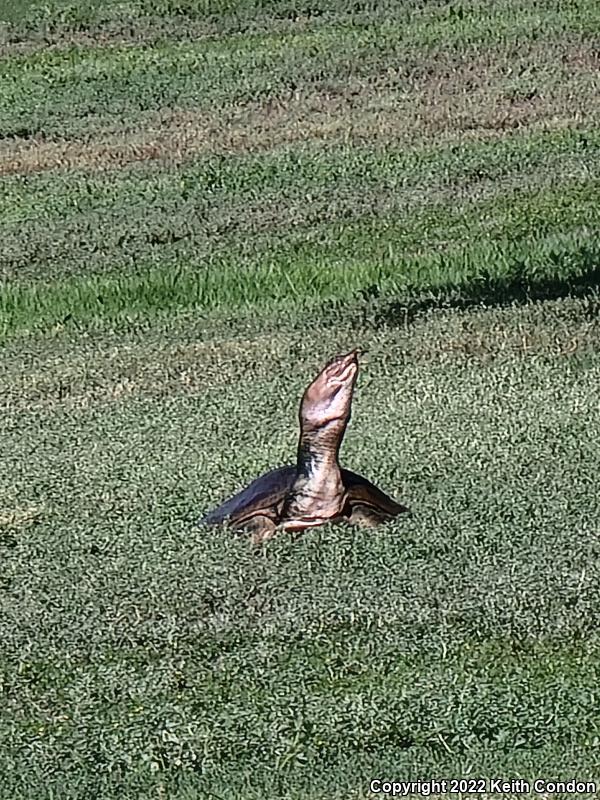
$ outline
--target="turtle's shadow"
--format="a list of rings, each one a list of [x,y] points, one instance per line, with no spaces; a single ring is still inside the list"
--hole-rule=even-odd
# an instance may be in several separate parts
[[[375,284],[362,289],[357,296],[360,301],[359,315],[363,316],[363,322],[375,326],[385,324],[407,327],[430,311],[439,310],[463,310],[525,305],[534,302],[557,300],[567,298],[588,300],[583,312],[590,320],[600,317],[600,249],[585,246],[580,248],[576,254],[557,255],[553,259],[558,270],[567,273],[573,261],[581,267],[580,275],[544,276],[534,277],[523,262],[516,261],[506,275],[499,277],[484,275],[465,286],[449,284],[426,292],[408,291],[405,296],[391,299]]]

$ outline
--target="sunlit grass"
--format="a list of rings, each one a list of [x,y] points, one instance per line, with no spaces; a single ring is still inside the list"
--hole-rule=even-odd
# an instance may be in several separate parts
[[[597,777],[600,587],[598,532],[600,329],[600,151],[596,45],[600,6],[593,2],[467,2],[295,3],[290,0],[137,0],[75,3],[50,0],[0,8],[0,157],[0,223],[0,695],[0,794],[25,800],[234,798],[244,800],[365,800],[371,777]],[[298,398],[326,359],[357,346],[361,352],[359,378],[341,459],[414,511],[377,532],[325,526],[292,540],[281,535],[257,551],[242,537],[194,526],[198,517],[269,468],[295,460]],[[124,169],[102,155],[121,136]],[[61,162],[61,146],[74,146],[76,170]],[[198,138],[184,136],[200,119],[204,126]],[[140,142],[150,149],[132,166]]]
[[[598,686],[597,586],[598,357],[592,305],[561,301],[527,308],[432,316],[408,325],[361,326],[341,309],[337,325],[290,329],[275,318],[217,340],[201,319],[168,317],[147,333],[47,339],[43,348],[13,347],[0,366],[5,418],[0,432],[0,512],[11,521],[19,508],[39,509],[34,525],[0,527],[3,560],[0,670],[7,696],[17,698],[0,711],[0,765],[8,792],[24,797],[101,795],[143,797],[165,785],[175,798],[213,791],[224,797],[364,797],[367,779],[396,768],[406,775],[461,773],[466,758],[479,775],[512,774],[593,777]],[[281,536],[258,554],[245,539],[192,527],[197,516],[264,470],[294,459],[299,394],[321,363],[339,349],[358,345],[367,350],[341,459],[411,506],[414,514],[378,532],[323,527],[293,541]]]

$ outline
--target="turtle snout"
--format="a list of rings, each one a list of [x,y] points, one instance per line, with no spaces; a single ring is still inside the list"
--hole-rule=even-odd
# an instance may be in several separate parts
[[[350,353],[336,357],[333,362],[329,366],[328,371],[331,378],[345,379],[350,368],[355,369],[358,367],[357,351],[353,349]]]

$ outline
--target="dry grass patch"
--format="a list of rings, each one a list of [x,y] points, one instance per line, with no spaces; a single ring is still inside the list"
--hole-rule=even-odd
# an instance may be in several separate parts
[[[360,143],[367,140],[379,144],[471,136],[480,138],[500,136],[513,129],[561,128],[598,120],[600,89],[599,55],[590,47],[572,46],[557,53],[540,47],[511,62],[498,57],[458,58],[401,65],[368,81],[355,80],[346,86],[317,89],[299,89],[289,95],[209,111],[197,109],[164,110],[145,119],[142,128],[98,131],[87,140],[8,139],[0,143],[0,175],[32,173],[56,169],[109,170],[137,162],[158,160],[175,166],[201,153],[264,152],[296,142],[323,141]]]
[[[43,509],[35,507],[18,507],[11,509],[6,509],[0,508],[0,536],[4,533],[14,533],[31,526],[41,518],[44,513]]]
[[[154,16],[134,17],[128,20],[118,20],[92,25],[87,29],[59,29],[29,30],[26,34],[13,30],[5,23],[0,22],[0,58],[26,55],[42,51],[62,51],[74,48],[98,49],[111,46],[149,47],[166,39],[177,42],[208,40],[231,35],[262,33],[267,32],[271,35],[296,34],[316,29],[326,24],[320,16],[305,16],[291,12],[288,18],[276,17],[268,13],[257,18],[243,19],[236,15],[229,17],[218,16],[197,20],[188,18],[166,17],[161,14]]]

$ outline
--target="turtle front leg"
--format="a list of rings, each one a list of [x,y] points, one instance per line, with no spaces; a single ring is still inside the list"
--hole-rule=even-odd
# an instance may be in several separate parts
[[[257,545],[262,544],[274,536],[277,529],[274,521],[269,516],[257,515],[245,524],[245,530],[251,533],[251,543]]]
[[[360,504],[354,504],[349,510],[347,520],[350,524],[365,528],[374,528],[391,520],[394,517],[384,512],[376,509],[371,506]]]

